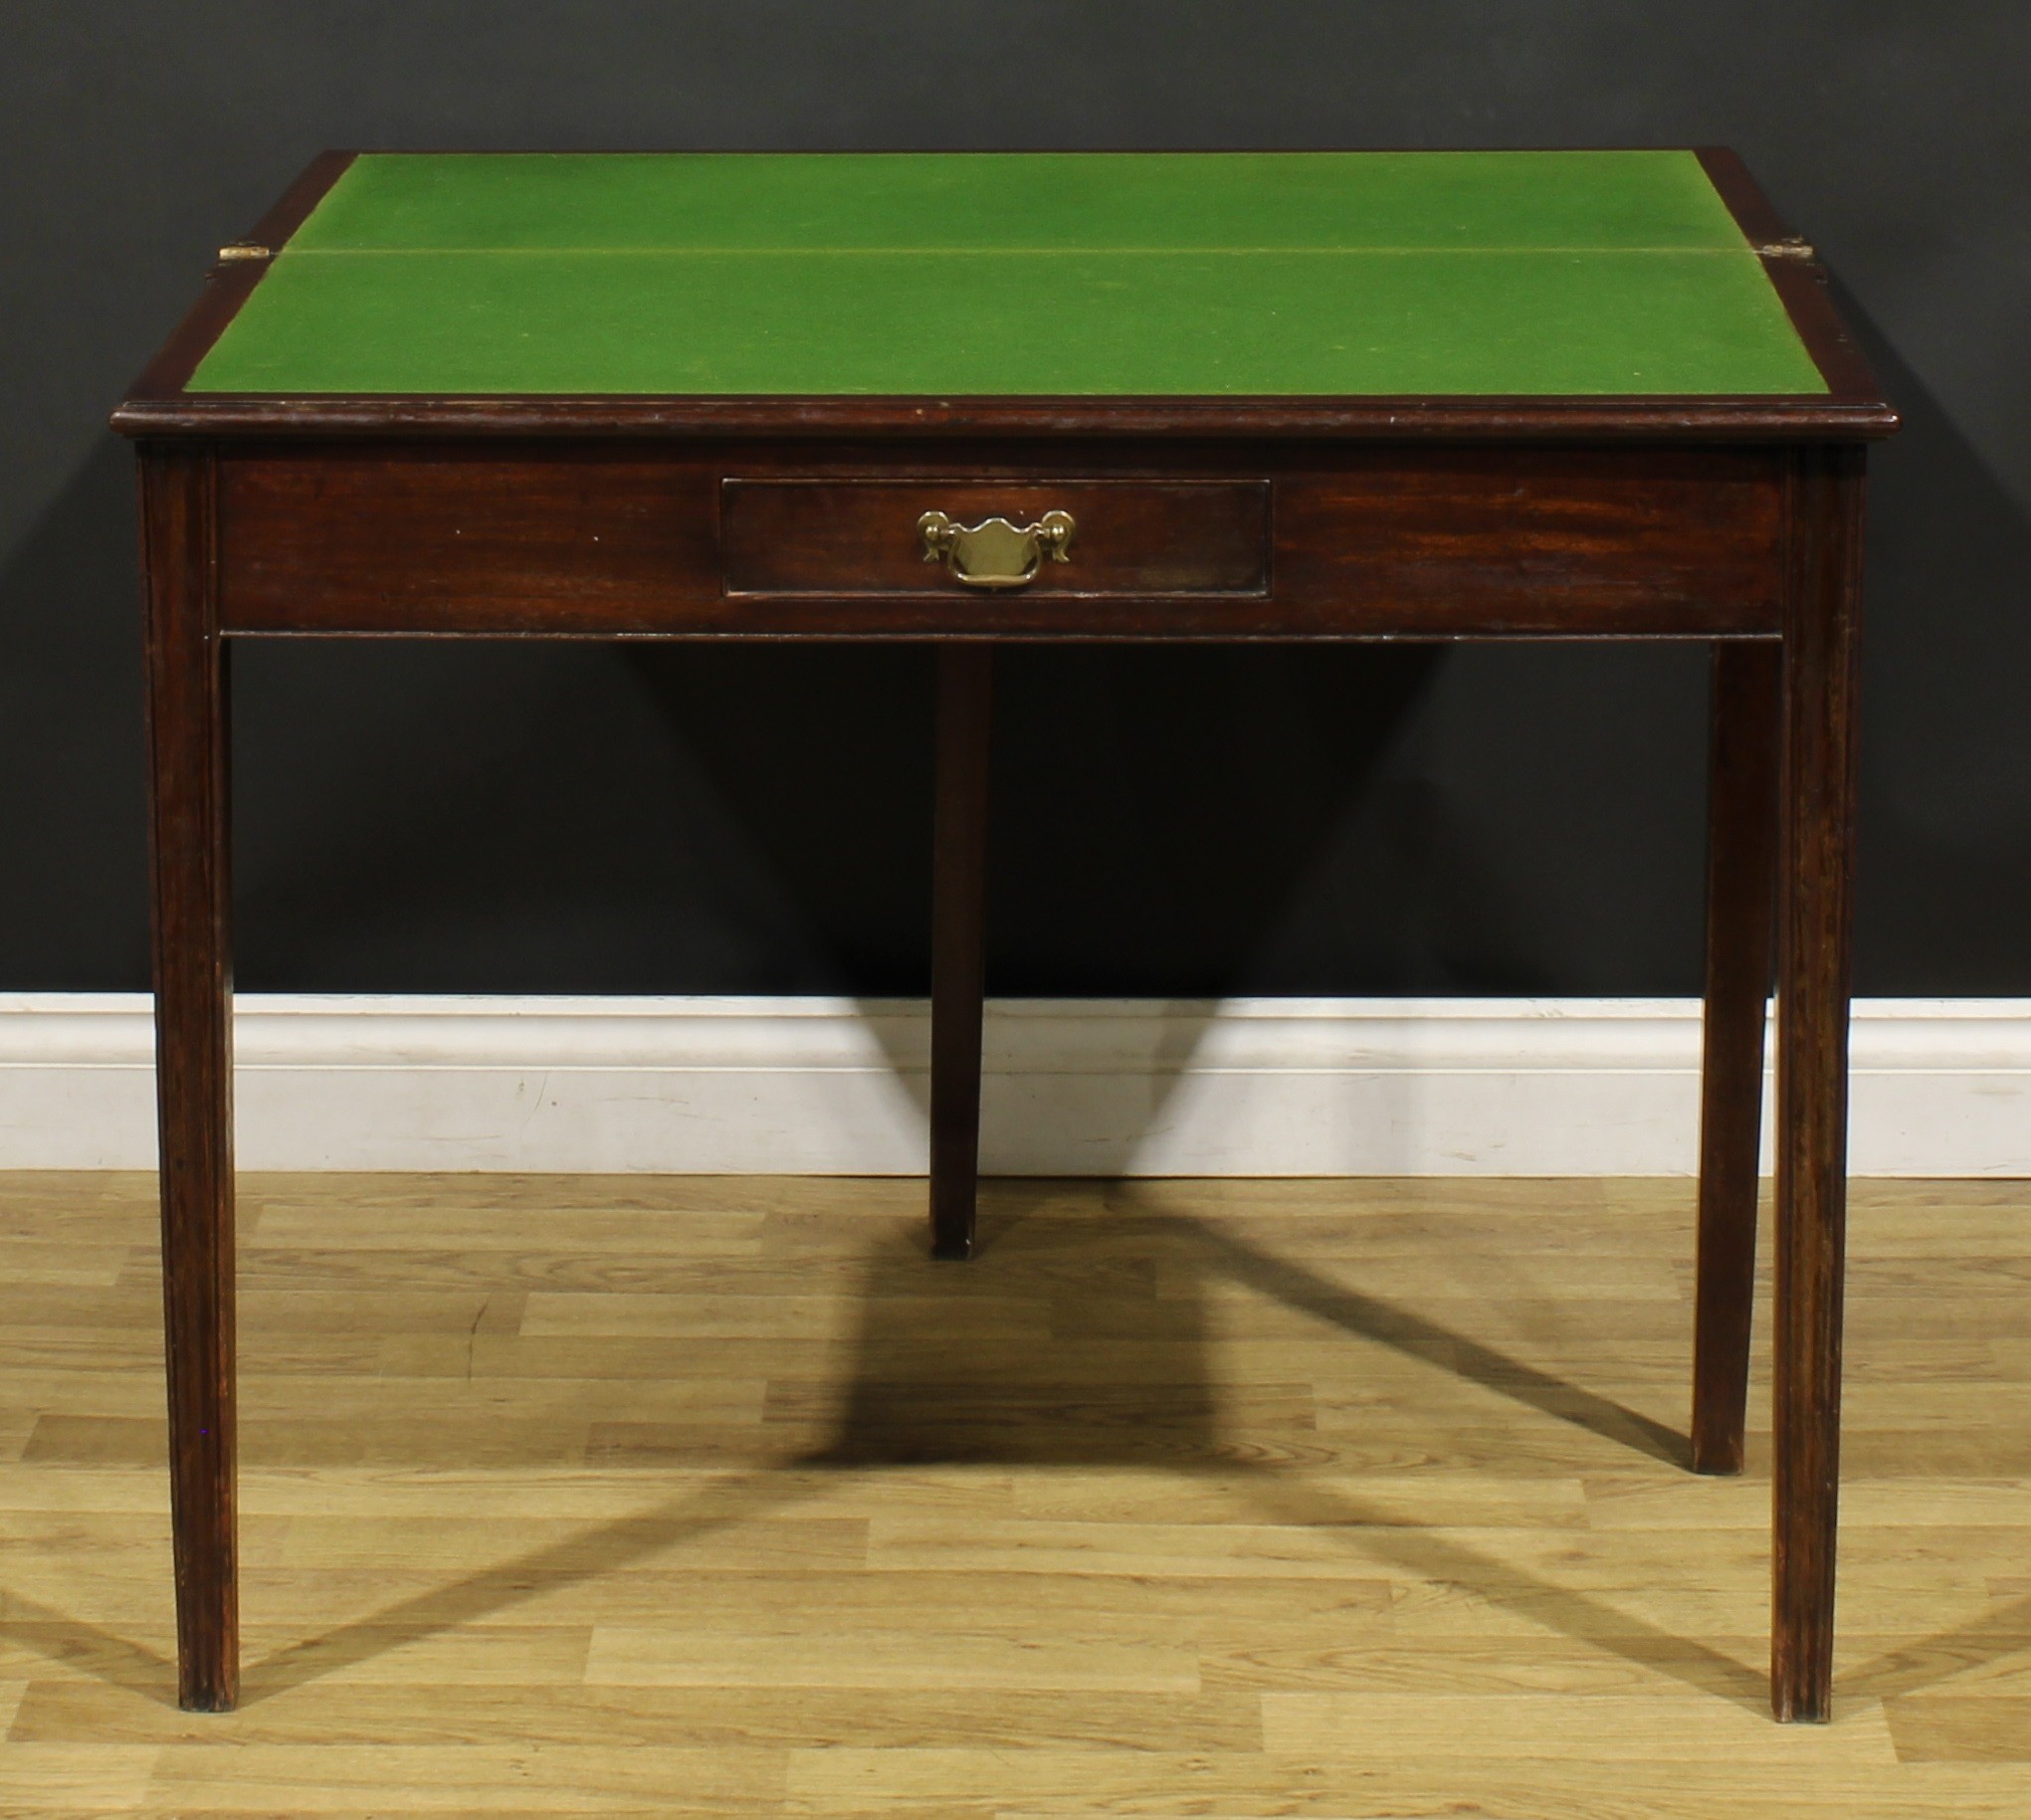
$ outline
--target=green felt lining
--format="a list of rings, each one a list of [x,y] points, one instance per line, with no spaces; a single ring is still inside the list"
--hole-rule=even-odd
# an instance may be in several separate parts
[[[359,159],[276,261],[192,380],[192,391],[381,393],[1324,395],[1815,393],[1826,389],[1757,261],[1690,153],[1427,154],[388,155]]]
[[[547,393],[1189,394],[1611,393],[1813,390],[1818,381],[1752,255],[1061,254],[1043,262],[1006,254],[446,254],[427,257],[333,256],[279,264],[257,296],[284,334],[229,336],[206,364],[205,387],[245,391]]]
[[[293,251],[658,249],[1322,248],[1741,248],[1741,236],[1694,155],[1685,151],[1520,153],[378,154],[360,157],[291,241]]]

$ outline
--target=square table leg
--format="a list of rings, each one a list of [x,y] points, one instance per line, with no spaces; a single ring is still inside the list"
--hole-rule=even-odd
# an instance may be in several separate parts
[[[205,453],[145,451],[141,469],[161,1210],[171,1499],[181,1706],[219,1712],[236,1704],[239,1677],[236,1517],[234,1200],[231,1116],[231,1023],[227,666],[215,614],[214,467]]]
[[[933,1257],[960,1260],[971,1255],[975,1229],[984,980],[984,928],[987,812],[991,739],[993,649],[991,644],[954,641],[937,646],[933,874],[932,1032],[929,1192]]]
[[[1830,1711],[1835,1578],[1844,1245],[1852,854],[1856,767],[1857,648],[1864,463],[1860,448],[1832,447],[1802,452],[1796,485],[1784,645],[1777,991],[1778,1062],[1774,1316],[1772,1706],[1778,1719],[1826,1719]]]
[[[1771,977],[1776,854],[1781,648],[1776,642],[1716,642],[1712,665],[1708,876],[1692,1452],[1696,1472],[1737,1474],[1742,1466],[1755,1256],[1760,1125],[1767,1002]]]

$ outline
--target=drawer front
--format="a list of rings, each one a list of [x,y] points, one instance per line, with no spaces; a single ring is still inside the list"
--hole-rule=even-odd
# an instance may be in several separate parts
[[[983,589],[960,578],[952,563],[927,550],[918,520],[932,510],[965,527],[998,517],[1025,528],[1061,512],[1073,520],[1062,559],[1044,558],[1020,587],[1023,594],[1089,597],[1262,596],[1268,585],[1269,488],[1266,482],[1159,482],[1071,479],[1063,482],[1001,483],[940,479],[860,481],[730,478],[720,497],[722,568],[727,594],[762,598],[977,595]]]

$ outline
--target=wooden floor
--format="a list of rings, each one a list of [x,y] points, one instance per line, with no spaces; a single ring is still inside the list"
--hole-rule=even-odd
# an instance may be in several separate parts
[[[175,1710],[151,1182],[135,1175],[0,1178],[0,1812],[956,1815],[1664,1816],[2031,1817],[2031,1184],[1858,1184],[1854,1221],[1838,1716],[1829,1727],[1776,1727],[1765,1715],[1767,1381],[1760,1339],[1749,1474],[1729,1483],[1685,1472],[1692,1191],[1676,1181],[1006,1184],[989,1189],[976,1261],[928,1263],[916,1182],[486,1177],[252,1177],[242,1187],[245,1706],[231,1717]]]

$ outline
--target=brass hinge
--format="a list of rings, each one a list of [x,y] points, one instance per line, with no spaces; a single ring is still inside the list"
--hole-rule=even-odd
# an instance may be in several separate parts
[[[232,242],[219,248],[217,257],[220,263],[230,263],[267,260],[274,258],[274,250],[260,244],[249,242]]]

